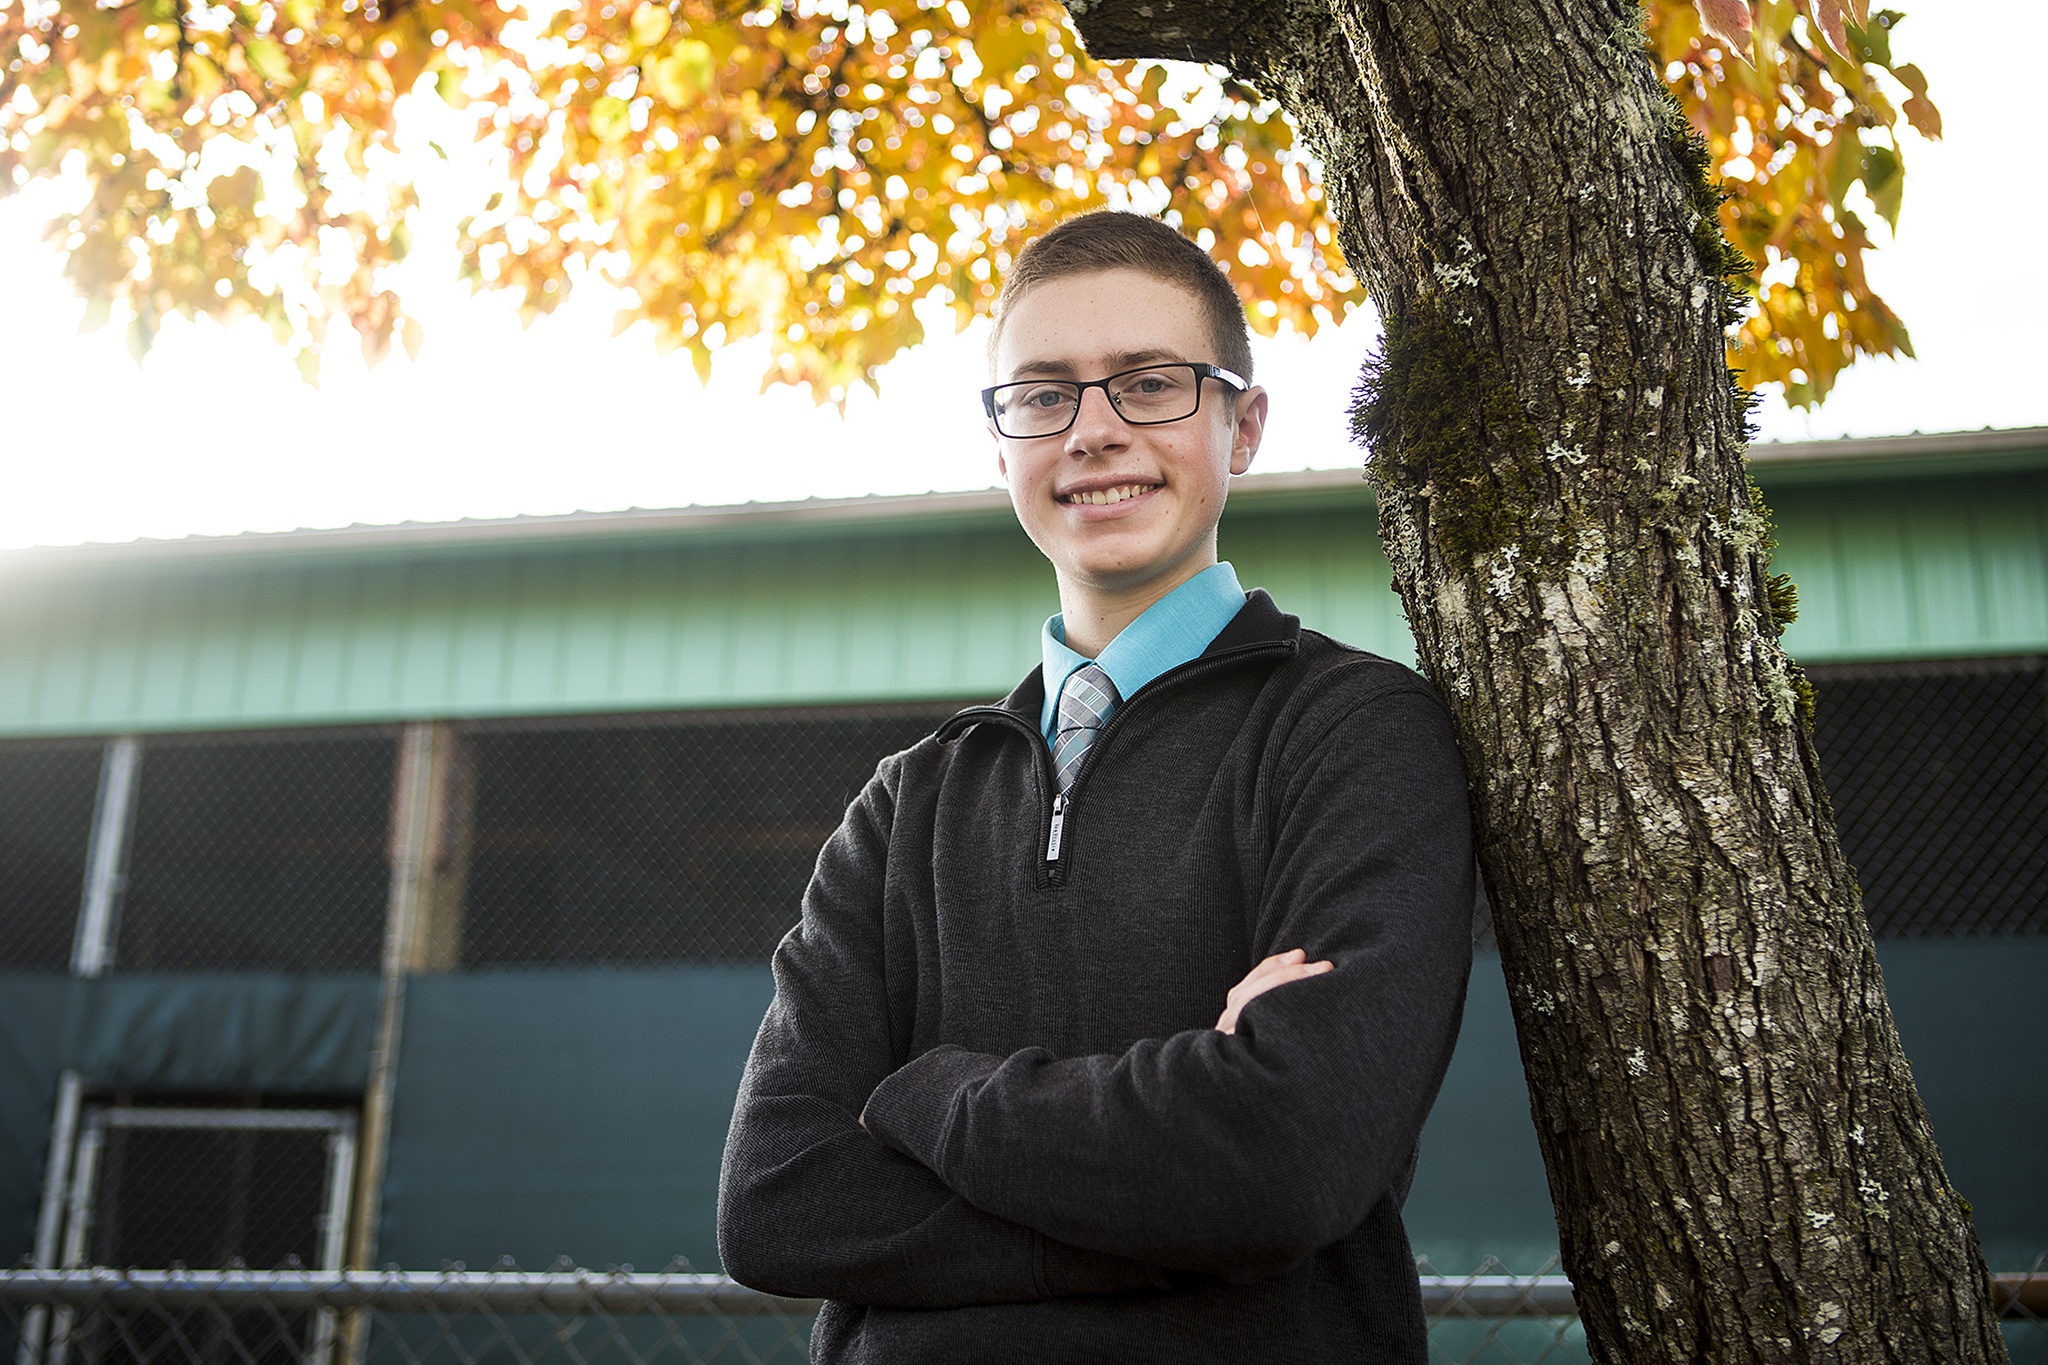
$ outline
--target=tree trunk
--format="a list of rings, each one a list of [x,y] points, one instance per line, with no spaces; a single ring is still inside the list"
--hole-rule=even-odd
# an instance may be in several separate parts
[[[1424,666],[1452,706],[1470,772],[1483,862],[1563,1247],[1595,1358],[1602,1361],[2001,1361],[2006,1358],[1967,1206],[1949,1184],[1895,1032],[1852,869],[1844,861],[1810,735],[1811,690],[1777,643],[1791,594],[1769,574],[1769,521],[1744,468],[1746,401],[1732,389],[1723,351],[1727,261],[1705,154],[1651,70],[1633,4],[1531,0],[1310,0],[1252,8],[1178,0],[1071,0],[1074,22],[1096,57],[1178,57],[1220,63],[1283,102],[1320,158],[1347,252],[1387,322],[1387,337],[1356,398],[1385,545]]]

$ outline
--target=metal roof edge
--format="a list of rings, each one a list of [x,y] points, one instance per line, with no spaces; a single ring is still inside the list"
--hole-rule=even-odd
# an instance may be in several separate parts
[[[902,528],[930,529],[1010,519],[1007,491],[992,489],[594,512],[298,530],[0,550],[0,580],[18,571],[283,556],[297,558],[523,547],[597,540],[658,540],[687,537]],[[2048,465],[2048,426],[1757,444],[1749,449],[1749,460],[1763,479],[1775,482],[1799,471],[1802,478],[1955,471]],[[1232,486],[1231,501],[1274,513],[1297,503],[1350,495],[1366,503],[1372,498],[1358,467],[1246,474]]]
[[[341,527],[0,550],[0,578],[11,569],[45,569],[284,556],[295,558],[487,549],[511,545],[527,547],[597,540],[656,540],[724,534],[759,536],[791,531],[901,528],[932,529],[991,521],[1011,524],[1009,495],[1003,488],[979,490],[652,509],[640,509]],[[1264,510],[1269,500],[1320,497],[1352,490],[1369,498],[1358,469],[1293,471],[1246,475],[1233,486],[1231,497],[1254,500]]]
[[[507,545],[531,546],[589,540],[653,540],[721,532],[769,533],[802,528],[981,521],[1009,513],[1008,495],[1001,489],[651,509],[638,508],[434,522],[413,522],[74,545],[0,551],[0,576],[10,567],[70,567],[101,564],[275,556],[301,557],[492,548]]]
[[[1819,482],[1834,479],[1855,480],[1867,477],[1909,477],[1922,474],[1975,473],[2048,466],[2048,425],[1873,437],[1848,437],[1820,440],[1754,443],[1746,452],[1753,471],[1763,483]]]

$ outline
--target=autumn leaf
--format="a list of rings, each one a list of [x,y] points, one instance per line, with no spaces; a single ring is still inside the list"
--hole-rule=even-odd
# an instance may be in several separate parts
[[[1928,80],[1916,65],[1905,64],[1892,68],[1893,73],[1910,92],[1910,97],[1902,104],[1902,111],[1916,131],[1931,139],[1939,139],[1943,133],[1940,112],[1928,97]]]
[[[1217,253],[1260,331],[1313,334],[1365,300],[1341,257],[1314,163],[1275,104],[1220,72],[1153,62],[1108,66],[1090,60],[1050,0],[935,7],[907,0],[736,9],[717,0],[570,0],[532,20],[494,0],[235,0],[205,9],[225,26],[180,30],[181,7],[41,0],[0,8],[0,192],[77,165],[93,193],[48,230],[93,317],[128,316],[139,353],[168,315],[259,316],[313,375],[331,323],[349,322],[372,357],[417,344],[394,271],[411,241],[418,197],[400,139],[398,102],[413,91],[464,110],[478,146],[433,147],[432,163],[470,154],[496,169],[456,213],[462,278],[510,294],[528,320],[558,308],[581,272],[611,280],[630,298],[621,325],[646,324],[657,347],[686,351],[702,374],[720,347],[754,336],[768,344],[767,383],[798,385],[832,403],[925,333],[920,308],[935,307],[962,326],[988,311],[1019,244],[1060,217],[1112,204],[1159,214]],[[1892,61],[1897,15],[1860,0],[1650,0],[1643,15],[1649,55],[1727,178],[1722,231],[1773,280],[1729,344],[1746,383],[1780,383],[1791,402],[1816,402],[1858,356],[1907,353],[1907,332],[1865,279],[1861,195],[1895,221],[1905,180],[1897,123],[1937,136],[1941,123],[1919,68]]]
[[[1699,15],[1706,32],[1722,41],[1731,53],[1740,54],[1749,50],[1752,27],[1752,15],[1748,0],[1696,0]]]
[[[1838,54],[1847,57],[1853,55],[1847,28],[1849,17],[1847,0],[1809,0],[1811,17],[1830,47]]]

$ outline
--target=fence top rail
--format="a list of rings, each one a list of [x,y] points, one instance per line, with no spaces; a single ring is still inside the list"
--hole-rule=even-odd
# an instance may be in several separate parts
[[[88,1308],[183,1304],[253,1305],[451,1312],[601,1311],[628,1315],[719,1311],[730,1314],[816,1313],[820,1301],[777,1297],[748,1289],[719,1274],[575,1270],[543,1272],[501,1271],[145,1270],[96,1267],[76,1269],[23,1269],[0,1272],[0,1303]],[[1486,1316],[1570,1316],[1576,1313],[1569,1280],[1563,1276],[1484,1274],[1467,1276],[1423,1275],[1425,1310]]]
[[[0,1271],[0,1303],[23,1305],[134,1307],[152,1304],[265,1304],[280,1308],[363,1308],[396,1311],[482,1312],[585,1311],[637,1314],[715,1310],[729,1314],[815,1314],[819,1301],[764,1295],[716,1274],[573,1271],[545,1272],[494,1271],[150,1270],[96,1267],[69,1270],[27,1269]]]
[[[451,1313],[598,1312],[620,1315],[694,1314],[713,1311],[734,1316],[815,1314],[820,1300],[777,1297],[746,1288],[721,1275],[685,1272],[460,1270],[425,1271],[221,1270],[93,1268],[59,1270],[30,1268],[0,1271],[0,1304],[17,1307],[255,1306]],[[1577,1313],[1570,1279],[1560,1275],[1421,1275],[1424,1312],[1433,1317],[1571,1317]],[[2048,1312],[2048,1271],[1993,1274],[1994,1294],[2004,1315],[2035,1317]]]
[[[357,1119],[353,1111],[314,1109],[264,1109],[152,1106],[97,1106],[91,1110],[106,1127],[174,1129],[248,1129],[344,1132],[353,1130]]]

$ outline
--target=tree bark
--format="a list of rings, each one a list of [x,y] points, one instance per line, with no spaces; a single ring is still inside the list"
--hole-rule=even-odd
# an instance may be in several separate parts
[[[1483,863],[1562,1242],[1594,1357],[1604,1362],[2003,1361],[2006,1357],[1968,1207],[1950,1185],[1896,1035],[1853,872],[1843,858],[1810,736],[1811,690],[1778,643],[1791,595],[1770,576],[1768,516],[1744,469],[1747,407],[1725,368],[1726,267],[1705,156],[1648,65],[1637,8],[1619,0],[1307,0],[1247,8],[1176,0],[1070,0],[1075,25],[1096,57],[1186,57],[1223,64],[1283,103],[1322,162],[1348,260],[1368,285],[1389,332],[1355,399],[1384,542],[1425,670],[1452,705],[1470,772]]]

